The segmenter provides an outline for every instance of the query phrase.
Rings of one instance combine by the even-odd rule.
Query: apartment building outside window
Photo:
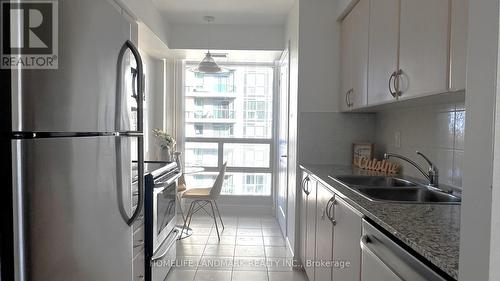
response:
[[[271,154],[273,150],[273,89],[274,67],[270,64],[266,65],[232,64],[226,66],[232,70],[226,75],[209,75],[188,71],[192,64],[187,64],[184,72],[185,76],[184,96],[185,100],[185,163],[189,166],[203,166],[206,171],[202,173],[193,175],[186,175],[190,186],[203,187],[209,187],[213,182],[223,162],[228,162],[228,169],[225,184],[222,191],[222,195],[265,196],[272,196],[272,159]]]

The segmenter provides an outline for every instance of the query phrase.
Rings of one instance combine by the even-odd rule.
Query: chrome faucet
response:
[[[388,159],[392,157],[401,159],[411,164],[421,172],[429,181],[429,186],[436,187],[436,189],[439,185],[439,174],[438,169],[425,155],[418,151],[416,151],[417,154],[424,158],[429,165],[428,171],[427,173],[415,162],[408,158],[404,156],[392,153],[385,153],[384,155],[384,159]]]

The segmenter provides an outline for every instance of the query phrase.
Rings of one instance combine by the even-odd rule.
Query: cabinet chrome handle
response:
[[[400,69],[394,73],[394,78],[393,83],[395,91],[394,93],[394,97],[400,97],[402,93],[399,88],[399,78],[402,74],[403,73],[401,69]]]
[[[326,208],[325,207],[326,214],[328,218],[334,226],[336,224],[336,220],[334,218],[334,206],[337,202],[337,201],[334,195],[327,203]]]
[[[389,86],[388,84],[390,93],[395,99],[396,97],[396,92],[392,90],[393,80],[393,78],[395,78],[397,73],[395,70],[391,75],[389,79]]]
[[[309,177],[310,176],[306,177],[304,185],[305,185],[305,191],[307,196],[309,196],[311,192],[310,192],[309,188],[309,184],[310,178]]]
[[[308,175],[302,182],[302,188],[304,192],[307,196],[310,195],[310,191],[308,189],[309,182],[310,180]],[[307,183],[307,189],[306,186],[306,181]]]
[[[353,90],[352,87],[348,93],[348,97],[349,105],[347,106],[352,107],[353,107],[354,104],[351,100],[351,96],[354,92],[354,88]]]
[[[352,88],[348,90],[345,95],[345,100],[347,107],[351,108],[354,104],[351,100],[351,93],[352,95],[354,90]]]

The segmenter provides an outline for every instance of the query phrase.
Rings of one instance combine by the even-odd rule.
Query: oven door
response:
[[[176,199],[178,174],[172,177],[170,174],[169,178],[163,180],[162,178],[157,180],[156,179],[153,194],[153,253],[155,253],[171,232],[175,228],[176,220]]]

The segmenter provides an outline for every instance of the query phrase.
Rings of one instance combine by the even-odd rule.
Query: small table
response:
[[[178,240],[179,240],[190,237],[193,233],[193,230],[189,227],[186,226],[184,230],[185,231],[182,231],[183,227],[183,225],[176,225],[176,228],[180,233]],[[184,175],[189,174],[193,174],[200,173],[205,171],[205,169],[204,167],[196,166],[187,166],[189,167],[185,167],[183,171],[182,171]]]

